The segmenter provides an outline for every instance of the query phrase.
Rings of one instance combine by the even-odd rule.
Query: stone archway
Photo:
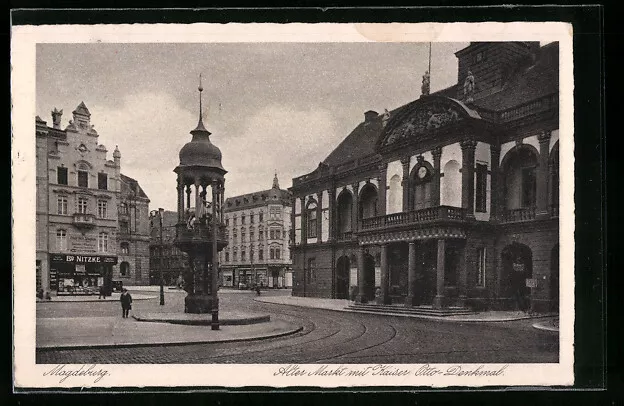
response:
[[[346,254],[337,259],[336,268],[335,297],[338,299],[349,299],[350,277],[350,261]]]
[[[519,310],[526,311],[530,310],[531,288],[526,286],[526,280],[532,278],[532,250],[526,245],[514,242],[508,245],[502,250],[501,255],[504,282],[506,286],[506,292],[513,300],[513,306]]]

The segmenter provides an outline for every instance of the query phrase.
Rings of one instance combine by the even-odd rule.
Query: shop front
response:
[[[113,266],[117,264],[117,256],[112,256],[61,254],[50,254],[50,273],[51,289],[57,291],[57,295],[97,295],[102,285],[107,295],[112,293],[113,285],[112,280],[113,270]]]
[[[267,287],[269,282],[266,268],[238,268],[236,271],[236,280],[239,285],[239,289],[244,287],[249,288],[259,285],[262,287]]]

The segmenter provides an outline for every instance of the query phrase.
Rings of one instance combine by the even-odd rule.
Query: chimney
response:
[[[365,119],[365,123],[369,123],[373,121],[377,116],[378,118],[378,113],[374,111],[370,110],[364,113]]]
[[[55,108],[54,109],[51,113],[52,114],[53,128],[56,129],[60,129],[61,127],[61,119],[63,112],[62,108],[60,111]]]

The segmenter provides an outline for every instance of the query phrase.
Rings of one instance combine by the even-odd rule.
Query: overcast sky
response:
[[[270,188],[275,169],[282,188],[291,187],[292,178],[312,171],[363,118],[365,111],[392,109],[418,98],[421,92],[421,78],[428,66],[428,43],[250,43],[242,44],[37,44],[36,113],[51,125],[50,111],[55,107],[64,110],[62,128],[66,126],[73,110],[83,100],[91,112],[91,121],[100,135],[99,142],[108,148],[110,160],[116,144],[122,153],[122,173],[137,179],[151,200],[150,208],[175,209],[175,169],[180,148],[191,139],[189,131],[196,127],[198,119],[198,75],[203,74],[204,124],[212,134],[211,141],[221,149],[226,173],[226,197]],[[447,87],[457,82],[457,65],[454,53],[468,43],[434,43],[432,50],[432,92]]]

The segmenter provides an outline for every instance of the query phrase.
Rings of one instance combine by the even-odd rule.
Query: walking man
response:
[[[122,317],[124,318],[128,318],[129,312],[131,309],[132,298],[130,294],[128,293],[127,289],[123,288],[122,293],[120,297],[120,300],[122,308]]]

